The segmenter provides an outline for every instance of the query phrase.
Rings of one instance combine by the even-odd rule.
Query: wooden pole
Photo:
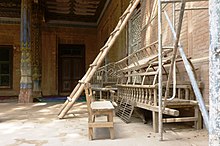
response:
[[[209,5],[209,10],[210,18],[209,16],[210,32],[210,37],[209,58],[209,92],[210,90],[209,97],[209,101],[210,107],[209,111],[210,115],[209,126],[209,146],[219,146],[220,144],[220,93],[220,1],[218,0],[210,0]]]
[[[76,91],[75,94],[71,94],[70,98],[72,99],[71,101],[67,101],[63,107],[62,105],[62,108],[58,116],[59,118],[63,118],[73,105],[76,99],[80,96],[84,89],[84,83],[85,83],[89,82],[99,66],[100,66],[103,61],[105,57],[123,29],[126,25],[128,21],[131,16],[132,12],[134,11],[138,4],[139,4],[140,0],[134,0],[130,2],[130,4],[123,14],[114,30],[111,34],[105,45],[100,50],[100,52],[93,63],[91,65],[86,74],[80,82],[77,90],[73,89]]]

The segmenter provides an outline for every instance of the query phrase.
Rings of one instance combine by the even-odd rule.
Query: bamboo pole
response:
[[[119,35],[123,29],[126,25],[128,21],[131,16],[132,12],[134,11],[138,4],[139,4],[140,0],[135,0],[131,1],[128,7],[120,18],[120,19],[116,27],[112,33],[111,34],[108,40],[104,46],[104,47],[100,49],[100,53],[99,54],[93,63],[88,70],[86,74],[80,82],[79,84],[78,90],[73,89],[76,91],[73,95],[72,93],[70,97],[72,100],[70,101],[66,101],[64,106],[62,106],[62,108],[58,116],[59,118],[63,118],[73,105],[76,99],[80,96],[84,89],[84,83],[85,83],[89,82],[92,77],[99,66],[100,66],[108,52],[113,45]]]

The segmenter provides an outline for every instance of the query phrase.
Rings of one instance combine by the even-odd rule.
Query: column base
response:
[[[32,103],[33,101],[32,93],[32,89],[20,89],[20,92],[18,102],[21,103]]]

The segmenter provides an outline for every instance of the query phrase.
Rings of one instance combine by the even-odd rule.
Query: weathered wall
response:
[[[129,1],[121,0],[111,0],[110,3],[105,12],[99,23],[98,28],[98,45],[100,49],[103,45],[104,45],[108,38],[111,32],[113,31],[117,24],[119,20],[119,18],[127,7],[129,3]],[[126,41],[126,29],[124,29],[119,37],[109,52],[107,57],[106,60],[107,61],[106,63],[117,61],[123,57],[127,54]]]

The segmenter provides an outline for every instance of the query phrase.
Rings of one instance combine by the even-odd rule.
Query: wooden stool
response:
[[[110,132],[110,135],[111,139],[114,139],[114,131],[113,114],[114,108],[111,102],[109,101],[92,101],[92,92],[91,87],[89,83],[86,83],[85,86],[85,91],[87,104],[88,114],[88,131],[89,139],[92,140],[93,138],[93,128],[109,128]],[[95,121],[95,117],[101,115],[107,116],[107,120],[105,121]]]

